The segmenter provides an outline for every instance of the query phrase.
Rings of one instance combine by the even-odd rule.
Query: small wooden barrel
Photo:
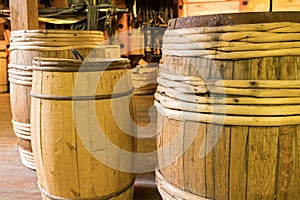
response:
[[[300,182],[300,129],[300,25],[300,12],[278,13],[247,13],[214,15],[191,17],[171,20],[164,36],[163,52],[164,58],[159,70],[158,85],[155,104],[159,112],[158,125],[162,127],[158,137],[158,157],[160,169],[156,171],[158,187],[164,200],[174,199],[207,200],[275,199],[279,200],[290,199],[298,199],[300,194],[299,186]]]
[[[158,64],[154,63],[152,63],[145,66],[141,66],[139,65],[136,67],[131,69],[131,74],[133,87],[135,88],[135,95],[150,95],[155,93],[157,85],[157,81],[156,81],[158,73]]]
[[[134,152],[135,147],[134,138],[124,132],[119,125],[126,126],[131,130],[130,134],[135,134],[129,118],[119,105],[114,107],[114,101],[129,102],[133,91],[129,73],[130,63],[128,59],[117,59],[93,61],[82,66],[80,60],[39,58],[34,61],[33,70],[32,100],[31,104],[32,144],[39,184],[43,199],[76,199],[131,200],[133,195],[133,186],[135,177],[132,172],[124,172],[106,165],[112,160],[120,165],[125,162],[133,167],[133,158],[124,160],[120,153],[111,154],[110,150],[114,144],[121,150]],[[105,133],[105,139],[100,139],[98,134],[101,129]],[[122,104],[123,108],[128,106],[132,113],[132,105]],[[118,113],[113,113],[113,109],[118,109]],[[101,160],[98,156],[98,152],[102,156]]]
[[[21,159],[23,164],[31,169],[35,169],[34,164],[30,141],[30,93],[32,82],[32,60],[36,57],[72,58],[75,58],[71,50],[76,49],[83,56],[87,56],[93,49],[97,48],[94,53],[98,53],[100,57],[104,57],[104,48],[98,47],[98,46],[103,40],[103,33],[99,31],[52,30],[20,30],[20,31],[11,31],[11,41],[10,45],[11,55],[11,61],[9,66],[10,97],[13,120],[12,120],[14,131],[18,139]]]
[[[0,46],[0,93],[4,93],[8,91],[8,86],[7,63],[7,55],[5,47]]]

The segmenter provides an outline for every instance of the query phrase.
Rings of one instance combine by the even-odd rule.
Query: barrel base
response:
[[[157,170],[155,171],[156,177],[156,181],[159,192],[164,200],[184,199],[195,200],[212,200],[210,199],[189,193],[178,188],[172,185],[166,180],[165,180],[163,176],[159,170]]]
[[[33,154],[33,153],[23,149],[19,146],[19,151],[22,164],[28,168],[34,170],[36,170]]]
[[[35,170],[36,170],[33,153],[32,154],[31,141],[31,125],[27,123],[24,123],[18,122],[13,119],[12,122],[15,135],[16,135],[18,140],[20,157],[23,165],[30,169]]]
[[[109,195],[101,197],[93,197],[88,199],[94,199],[111,200],[132,200],[133,198],[134,189],[134,185],[132,184],[128,189],[123,192],[121,192],[115,196]],[[52,200],[63,199],[68,200],[68,198],[65,198],[59,197],[49,194],[41,188],[41,187],[38,183],[38,186],[40,190],[42,195],[42,199],[45,200]],[[86,199],[84,198],[83,198],[81,199]],[[71,200],[71,198],[69,199]],[[79,197],[78,199],[80,199]]]

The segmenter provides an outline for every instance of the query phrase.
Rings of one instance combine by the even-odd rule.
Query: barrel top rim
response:
[[[48,63],[54,62],[55,63],[66,63],[68,62],[77,64],[88,63],[98,63],[115,62],[130,63],[129,59],[125,58],[88,58],[83,61],[78,59],[64,58],[53,58],[39,57],[35,57],[34,59],[34,63],[38,64],[38,63],[42,64],[43,62]]]
[[[216,14],[196,16],[185,17],[173,19],[169,20],[167,29],[170,30],[186,28],[201,27],[211,27],[231,25],[244,24],[272,23],[273,22],[300,22],[300,11],[278,11],[274,12],[254,12],[232,13],[228,13]]]
[[[103,71],[113,69],[126,69],[130,68],[130,60],[125,58],[88,58],[83,61],[82,60],[65,58],[53,58],[35,57],[35,58],[32,62],[33,66],[33,70],[40,71],[54,71],[52,72],[59,71],[73,72],[80,71]]]
[[[94,33],[103,34],[103,32],[102,31],[90,30],[70,30],[54,29],[37,29],[33,30],[15,30],[11,31],[12,36],[15,33],[73,33],[71,34],[76,33],[80,33],[80,34],[84,33],[89,34]]]

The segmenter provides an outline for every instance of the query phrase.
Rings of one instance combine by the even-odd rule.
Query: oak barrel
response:
[[[162,127],[157,139],[159,168],[156,172],[159,190],[164,200],[175,199],[206,200],[277,199],[299,199],[300,169],[300,57],[300,12],[267,12],[265,13],[248,13],[226,14],[199,16],[170,20],[163,41],[163,64],[159,67],[158,86],[155,96],[156,100],[155,104],[159,112],[158,125]]]
[[[10,97],[12,113],[12,122],[14,131],[18,139],[21,159],[23,164],[29,168],[35,169],[30,140],[30,93],[32,82],[32,60],[36,57],[72,58],[75,58],[71,50],[76,49],[83,56],[87,56],[93,49],[98,48],[97,52],[100,56],[104,56],[104,49],[97,46],[103,42],[103,33],[99,31],[88,31],[66,30],[20,30],[11,32],[11,44],[10,42],[11,60],[9,67]]]
[[[132,114],[132,104],[123,105],[130,101],[133,90],[130,78],[130,62],[126,59],[120,59],[100,60],[82,63],[81,61],[70,59],[37,58],[33,63],[33,81],[31,94],[32,98],[31,105],[32,145],[38,178],[38,184],[44,199],[101,199],[132,200],[133,186],[135,177],[133,173],[133,157],[124,157],[118,153],[124,150],[128,152],[134,152],[135,146],[134,127],[129,123],[131,119],[121,110],[127,107]],[[129,168],[123,169],[125,163]],[[110,151],[116,147],[118,151]],[[102,132],[105,137],[100,137]],[[120,128],[126,126],[126,130]]]

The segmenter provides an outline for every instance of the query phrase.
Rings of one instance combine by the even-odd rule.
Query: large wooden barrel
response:
[[[130,123],[130,119],[122,109],[129,108],[129,112],[132,113],[132,104],[126,105],[121,102],[130,102],[133,91],[129,73],[130,63],[128,59],[115,59],[86,62],[83,67],[80,61],[69,59],[61,59],[39,58],[33,62],[33,73],[31,122],[32,126],[32,146],[35,160],[39,186],[42,193],[43,199],[75,199],[132,200],[134,177],[133,170],[133,157],[123,157],[118,152],[122,150],[134,153],[135,145],[135,138],[128,134],[135,134],[134,129]],[[131,169],[122,170],[123,162],[127,164]],[[115,146],[120,149],[115,154],[110,151]],[[112,168],[111,162],[119,165],[120,169]],[[126,126],[130,133],[125,132],[121,126]],[[100,129],[105,135],[104,139],[100,137]],[[98,159],[98,152],[103,159]],[[113,113],[114,108],[117,113]]]
[[[83,56],[87,56],[91,51],[97,47],[96,51],[99,55],[99,57],[104,56],[104,52],[103,48],[97,46],[103,42],[103,33],[99,31],[52,30],[20,30],[20,31],[11,31],[11,42],[10,46],[11,56],[11,61],[9,65],[10,96],[12,113],[13,118],[12,122],[14,131],[18,139],[21,159],[23,164],[31,169],[35,169],[30,140],[30,93],[32,82],[32,60],[36,57],[72,58],[75,58],[71,50],[76,49]]]
[[[7,63],[7,55],[5,47],[1,45],[0,48],[0,93],[4,93],[8,91],[8,80]]]
[[[163,63],[159,68],[158,85],[155,104],[159,112],[158,125],[162,127],[158,137],[158,157],[160,170],[156,170],[158,187],[164,200],[175,199],[204,200],[208,199],[217,200],[236,200],[249,199],[270,200],[299,199],[300,169],[300,58],[300,12],[275,13],[251,13],[225,14],[191,17],[171,20],[164,36],[163,52],[164,54]]]

